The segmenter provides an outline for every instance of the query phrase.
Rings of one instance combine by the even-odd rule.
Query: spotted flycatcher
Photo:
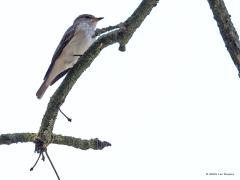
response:
[[[69,27],[63,36],[53,56],[52,61],[44,77],[44,81],[40,87],[36,94],[37,98],[40,99],[43,95],[48,87],[53,84],[70,70],[77,61],[82,54],[86,51],[95,40],[94,36],[96,25],[99,20],[103,19],[103,17],[98,18],[88,14],[84,14],[79,16],[74,20],[73,25]]]

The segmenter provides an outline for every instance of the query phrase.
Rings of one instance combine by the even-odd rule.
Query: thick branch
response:
[[[214,17],[214,18],[217,22],[221,35],[225,43],[225,45],[231,57],[239,72],[240,74],[240,46],[239,37],[236,30],[235,29],[230,17],[231,17],[228,12],[223,0],[208,0],[208,2],[213,13]]]
[[[103,149],[104,147],[111,146],[111,144],[105,141],[100,141],[99,139],[95,138],[96,139],[84,140],[79,138],[69,137],[71,136],[54,135],[52,143],[61,145],[65,145],[70,146],[84,150],[90,149],[99,150]]]
[[[122,23],[119,29],[119,25],[111,27],[117,27],[118,29],[102,35],[92,45],[84,54],[79,61],[75,65],[68,74],[54,94],[51,98],[44,116],[42,122],[38,135],[38,136],[46,145],[50,143],[52,138],[52,132],[59,108],[64,102],[66,97],[73,86],[82,73],[90,66],[94,59],[98,56],[102,49],[106,47],[115,43],[120,43],[120,50],[125,50],[125,46],[128,42],[138,27],[139,27],[146,17],[151,11],[154,6],[156,6],[159,0],[143,0],[136,10],[134,12],[125,22]]]
[[[18,143],[21,142],[19,143],[30,142],[34,142],[36,135],[36,133],[14,133],[12,134],[1,134],[0,137],[0,145],[4,145],[2,144],[9,145],[14,143]]]
[[[55,144],[71,146],[75,148],[78,148],[82,150],[92,149],[96,150],[100,150],[108,146],[111,146],[111,144],[105,141],[101,141],[98,139],[97,138],[88,140],[81,139],[68,136],[57,135],[53,134],[52,142],[51,143]],[[34,144],[37,138],[37,134],[35,133],[14,133],[12,134],[4,134],[0,135],[0,145],[4,145],[2,144],[9,145],[15,143],[32,142]]]

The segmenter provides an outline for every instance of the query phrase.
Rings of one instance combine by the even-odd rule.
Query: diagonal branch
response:
[[[66,97],[77,80],[86,69],[90,66],[94,59],[98,56],[102,49],[106,47],[115,43],[119,43],[120,45],[119,50],[123,51],[125,50],[125,46],[131,38],[135,31],[139,27],[146,17],[157,4],[160,0],[143,0],[140,4],[130,17],[124,22],[119,24],[122,26],[111,26],[118,29],[112,30],[115,28],[110,28],[111,31],[100,36],[84,54],[81,58],[81,61],[79,61],[75,65],[70,71],[65,78],[59,87],[50,99],[47,109],[42,120],[41,126],[39,130],[38,137],[40,139],[47,145],[52,142],[52,133],[59,108],[65,101]]]
[[[240,75],[240,44],[239,37],[236,30],[235,29],[230,17],[231,17],[228,12],[223,0],[208,0],[208,2],[213,13],[214,17],[214,18],[217,22],[218,27],[220,31],[220,33],[225,43],[225,45],[233,61],[239,72],[239,77]]]

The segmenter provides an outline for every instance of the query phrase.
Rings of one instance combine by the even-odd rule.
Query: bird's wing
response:
[[[69,72],[71,68],[69,68],[65,70],[56,76],[53,80],[50,85],[52,85],[62,77],[67,73]]]
[[[62,52],[62,51],[64,48],[70,41],[73,37],[75,33],[76,29],[76,26],[73,25],[69,27],[63,36],[56,50],[55,51],[53,56],[52,59],[51,63],[44,77],[44,80],[46,80],[52,69],[55,62]]]

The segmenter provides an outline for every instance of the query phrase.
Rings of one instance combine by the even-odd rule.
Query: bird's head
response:
[[[88,14],[83,14],[79,16],[74,20],[73,24],[78,24],[82,22],[83,22],[96,25],[98,21],[99,21],[103,19],[103,17],[98,17],[98,18],[92,15]]]

